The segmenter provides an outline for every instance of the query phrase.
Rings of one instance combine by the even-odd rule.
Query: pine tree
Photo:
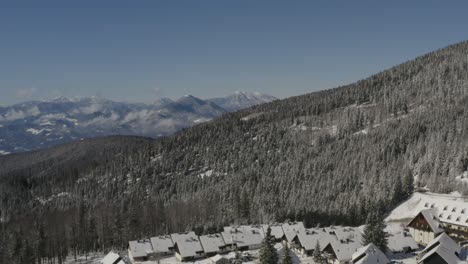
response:
[[[284,257],[282,263],[283,264],[292,264],[291,251],[288,245],[286,243],[284,250]]]
[[[384,251],[387,247],[388,243],[388,233],[384,230],[386,225],[385,224],[382,216],[376,212],[371,212],[367,218],[365,227],[363,235],[364,244],[367,245],[372,243]]]
[[[321,250],[320,245],[318,240],[317,242],[312,256],[315,263],[320,263],[320,264],[324,262],[324,259],[321,253]]]
[[[262,242],[262,246],[260,250],[260,263],[263,264],[277,264],[278,262],[278,256],[273,244],[273,238],[271,235],[271,229],[272,228],[268,227],[267,232]]]

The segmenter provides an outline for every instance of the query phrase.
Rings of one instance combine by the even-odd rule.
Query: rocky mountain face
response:
[[[71,99],[63,98],[58,98],[48,101],[38,101],[22,103],[8,107],[0,107],[0,155],[5,154],[41,149],[84,138],[100,137],[111,135],[136,135],[156,138],[169,135],[180,130],[212,119],[230,111],[235,111],[261,103],[267,102],[276,99],[273,97],[259,94],[255,97],[245,97],[239,100],[236,96],[229,96],[225,98],[218,98],[227,108],[218,105],[211,100],[204,100],[191,96],[186,96],[174,101],[167,98],[160,99],[152,104],[138,104],[115,102],[96,97]]]
[[[35,152],[0,157],[0,168],[9,167],[0,176],[0,209],[4,228],[0,228],[0,245],[5,244],[6,259],[14,259],[15,246],[46,234],[47,242],[81,252],[105,248],[125,248],[127,241],[157,234],[193,230],[200,234],[216,231],[221,226],[242,223],[265,223],[295,219],[305,221],[306,226],[338,224],[362,225],[370,212],[388,212],[412,193],[414,185],[445,193],[456,191],[466,194],[468,189],[461,176],[468,170],[468,41],[433,52],[346,86],[275,101],[224,115],[213,120],[125,151],[109,151],[105,160],[84,160],[79,168],[43,170],[56,158],[46,150],[40,151],[41,155],[49,158],[38,164],[33,161]],[[96,141],[88,151],[102,148]],[[75,151],[66,151],[72,156]]]

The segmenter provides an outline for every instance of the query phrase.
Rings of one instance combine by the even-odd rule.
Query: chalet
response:
[[[279,242],[283,240],[284,236],[284,232],[282,226],[282,224],[280,224],[274,223],[276,224],[266,225],[262,225],[263,231],[266,235],[266,233],[269,226],[271,229],[271,234],[275,239],[276,242]]]
[[[282,228],[284,233],[284,240],[291,244],[295,239],[298,233],[299,234],[301,232],[306,231],[302,222],[289,222],[287,223],[282,224]]]
[[[142,240],[130,241],[128,245],[128,251],[129,257],[133,262],[140,261],[145,261],[155,259],[156,255],[153,249],[150,239],[144,239]]]
[[[325,229],[317,228],[310,229],[306,229],[303,231],[298,232],[292,243],[297,250],[303,255],[311,255],[316,248],[317,244],[320,246],[320,250],[322,250],[324,246],[333,240],[335,240],[335,237],[328,234]]]
[[[351,263],[356,264],[385,264],[389,263],[389,260],[385,254],[377,247],[373,244],[372,243],[364,247],[357,249],[357,250],[352,256],[352,258]]]
[[[162,236],[152,237],[150,240],[154,251],[156,255],[161,256],[170,255],[174,254],[174,244],[170,235],[164,235]]]
[[[200,241],[206,256],[213,256],[222,253],[226,253],[230,247],[227,247],[221,234],[212,234],[208,235],[200,236]]]
[[[204,256],[204,251],[200,242],[198,238],[194,232],[187,232],[185,233],[171,234],[171,237],[174,244],[175,256],[179,261],[183,261],[192,260],[200,258]]]
[[[427,209],[421,211],[412,219],[408,225],[409,231],[412,236],[416,242],[420,244],[425,245],[429,244],[432,240],[444,231],[442,224],[439,221],[436,210],[433,208]]]
[[[418,264],[468,264],[468,262],[461,260],[462,249],[457,243],[446,234],[443,233],[429,243],[424,250],[419,253],[418,258]]]
[[[230,227],[224,227],[224,231],[221,234],[227,246],[233,247],[234,246],[239,250],[245,250],[260,249],[261,245],[264,235],[263,230],[261,226],[254,225],[250,226],[244,225],[246,226]]]
[[[325,228],[325,232],[331,237],[327,243],[323,245],[322,253],[325,255],[335,263],[350,263],[353,255],[356,251],[358,249],[362,247],[362,234],[360,228],[346,227],[333,227]]]
[[[120,255],[112,251],[111,251],[99,262],[102,264],[126,264]]]

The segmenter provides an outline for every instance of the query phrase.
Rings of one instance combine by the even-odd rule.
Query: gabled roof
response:
[[[409,235],[405,235],[405,233],[401,232],[397,232],[399,233],[389,233],[388,236],[388,244],[387,246],[390,251],[395,252],[402,252],[409,248],[412,250],[417,250],[419,247],[417,243],[415,242],[414,238]]]
[[[122,259],[119,254],[115,253],[112,251],[111,251],[102,259],[100,263],[103,264],[125,264],[125,263]]]
[[[280,239],[284,236],[283,227],[282,229],[282,224],[273,224],[269,225],[262,225],[263,230],[266,235],[266,233],[269,226],[271,229],[271,235],[276,239]]]
[[[373,244],[372,243],[364,247],[357,249],[356,251],[352,256],[352,260],[353,264],[385,264],[389,262],[389,260],[385,254],[377,247]]]
[[[286,223],[282,224],[283,231],[285,235],[288,242],[291,242],[297,235],[299,233],[305,230],[304,226],[302,222],[288,222],[290,223]]]
[[[224,227],[224,232],[221,233],[226,244],[235,244],[239,247],[243,247],[262,244],[261,243],[264,237],[264,234],[261,226],[246,226],[232,227]]]
[[[461,247],[447,235],[443,233],[428,244],[424,250],[420,253],[422,257],[420,258],[419,263],[421,263],[436,253],[438,255],[448,263],[465,263],[460,260],[459,255],[461,252]]]
[[[206,253],[212,253],[220,251],[220,247],[224,247],[225,245],[224,239],[222,238],[221,234],[212,234],[208,235],[200,236],[200,241],[205,252]]]
[[[420,215],[422,215],[427,222],[433,232],[436,234],[442,233],[444,231],[436,215],[436,210],[431,208],[432,209],[427,209],[423,210],[412,219],[408,225],[409,225]]]
[[[331,228],[327,228],[325,229],[328,235],[329,235],[335,238],[331,239],[328,243],[324,245],[322,250],[329,246],[331,247],[337,258],[341,262],[350,260],[357,249],[362,247],[362,234],[360,228],[340,227],[335,227]]]
[[[172,241],[173,241],[175,246],[176,244],[179,251],[179,254],[183,257],[192,257],[197,255],[197,252],[203,252],[203,249],[199,240],[195,233],[193,231],[191,232],[175,234],[171,234]]]
[[[151,243],[155,252],[158,253],[162,253],[169,252],[172,250],[169,248],[173,248],[174,246],[171,236],[167,235],[163,235],[165,236],[152,237],[151,239]]]
[[[313,228],[311,229],[307,229],[298,233],[297,236],[300,244],[304,249],[308,251],[310,250],[314,250],[317,244],[318,242],[321,250],[328,244],[332,241],[336,241],[336,237],[331,235],[324,229],[317,228]]]
[[[130,241],[129,244],[129,249],[131,253],[134,258],[145,257],[149,255],[154,253],[151,242],[149,239],[144,239],[142,240]]]

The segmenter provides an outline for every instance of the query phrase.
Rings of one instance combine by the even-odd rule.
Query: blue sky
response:
[[[233,1],[216,0],[164,1],[44,1],[0,1],[0,105],[7,105],[26,100],[52,98],[58,96],[90,96],[97,95],[119,101],[150,102],[162,96],[175,98],[189,93],[204,98],[224,95],[239,90],[264,92],[281,98],[334,87],[352,82],[438,48],[468,39],[467,1],[263,1],[259,0]]]

